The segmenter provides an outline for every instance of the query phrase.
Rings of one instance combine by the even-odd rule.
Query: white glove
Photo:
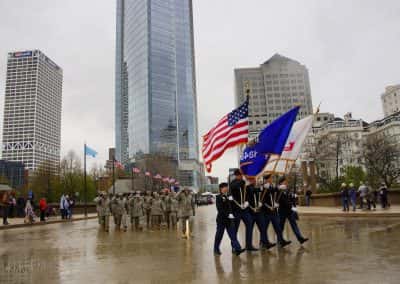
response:
[[[292,207],[291,209],[293,212],[297,212],[297,208],[296,207]]]
[[[230,219],[234,219],[234,218],[233,214],[229,214],[228,217]]]
[[[294,197],[297,198],[297,194],[294,194]]]
[[[228,200],[232,201],[233,199],[233,197],[232,196],[228,196]]]
[[[275,203],[274,208],[278,208],[279,207],[279,203]]]
[[[263,204],[260,202],[258,202],[258,207],[262,207]]]
[[[249,204],[246,200],[246,202],[244,202],[244,208],[246,208],[250,205]]]

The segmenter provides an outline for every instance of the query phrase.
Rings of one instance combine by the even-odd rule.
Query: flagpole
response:
[[[115,194],[115,155],[113,156],[112,169],[112,183],[113,193],[113,197]]]
[[[84,216],[87,217],[87,188],[86,171],[86,143],[84,143]]]

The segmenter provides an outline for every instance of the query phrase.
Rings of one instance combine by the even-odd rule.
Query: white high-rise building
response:
[[[381,97],[384,114],[385,117],[389,116],[400,111],[400,85],[393,85],[391,86],[387,86],[385,89],[385,93],[382,94]]]
[[[249,128],[250,136],[254,136],[269,123],[296,105],[300,105],[301,108],[297,117],[299,119],[303,118],[313,112],[309,78],[308,71],[306,67],[298,62],[278,54],[275,54],[268,60],[259,67],[235,69],[235,97],[237,106],[243,103],[246,98],[246,92],[247,86],[250,90],[249,119]]]
[[[23,162],[28,170],[35,170],[41,165],[55,172],[58,167],[60,159],[62,91],[63,72],[61,68],[39,50],[12,52],[8,54],[6,85],[4,109],[2,159]]]

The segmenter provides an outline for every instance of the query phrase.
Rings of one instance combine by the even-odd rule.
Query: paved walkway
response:
[[[85,214],[75,214],[71,220],[66,220],[61,219],[61,216],[57,216],[48,218],[45,222],[40,222],[40,218],[38,216],[35,220],[35,223],[31,224],[25,224],[24,222],[24,218],[8,218],[9,225],[4,226],[1,222],[0,225],[0,230],[10,229],[23,227],[36,226],[51,224],[66,222],[77,221],[88,219],[96,218],[98,214],[94,213],[89,213],[87,218],[83,215]],[[0,221],[2,221],[1,217]]]
[[[316,216],[337,217],[341,217],[345,216],[352,217],[400,217],[400,205],[394,205],[387,209],[383,209],[379,207],[375,210],[364,210],[358,209],[354,212],[350,210],[349,212],[343,212],[341,207],[325,207],[309,206],[311,207],[299,206],[298,211],[301,216]]]

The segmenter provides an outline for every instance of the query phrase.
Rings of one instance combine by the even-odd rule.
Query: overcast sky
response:
[[[301,1],[237,0],[194,0],[194,21],[199,127],[200,135],[205,133],[222,116],[231,110],[234,104],[233,79],[233,68],[257,66],[277,52],[307,65],[310,75],[311,90],[314,107],[322,100],[321,112],[329,111],[341,116],[350,110],[354,117],[372,121],[383,117],[380,95],[387,84],[400,84],[400,1],[396,0],[305,0]],[[72,148],[81,155],[84,140],[100,153],[91,163],[104,164],[108,148],[114,145],[114,72],[115,50],[115,0],[0,0],[0,113],[2,122],[4,98],[7,52],[16,50],[39,49],[64,69],[62,129],[62,156]],[[212,174],[224,178],[228,168],[236,165],[236,151],[232,150],[215,163]]]

